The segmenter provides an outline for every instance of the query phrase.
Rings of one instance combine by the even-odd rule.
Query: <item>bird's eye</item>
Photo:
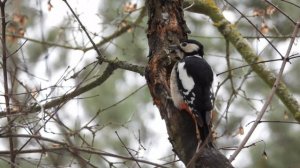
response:
[[[180,46],[184,47],[188,45],[186,44],[188,43],[184,42],[180,44],[182,45]]]

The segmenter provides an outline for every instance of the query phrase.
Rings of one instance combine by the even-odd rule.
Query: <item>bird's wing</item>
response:
[[[211,97],[211,93],[210,91],[213,79],[213,73],[211,68],[207,62],[203,58],[196,56],[190,56],[186,57],[178,63],[178,68],[177,72],[178,78],[178,86],[181,91],[184,100],[189,106],[194,113],[200,117],[200,120],[206,120],[206,113],[212,109]]]

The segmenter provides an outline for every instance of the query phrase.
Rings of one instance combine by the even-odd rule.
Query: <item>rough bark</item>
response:
[[[195,127],[190,117],[187,113],[178,111],[173,105],[171,98],[170,100],[169,79],[171,70],[174,63],[167,53],[168,45],[177,43],[179,41],[187,38],[188,29],[185,23],[182,7],[183,1],[179,0],[168,1],[164,0],[148,0],[146,5],[148,8],[148,18],[149,16],[147,33],[149,48],[149,62],[145,73],[149,89],[155,105],[159,108],[162,118],[165,120],[169,136],[169,140],[173,146],[175,152],[185,165],[188,165],[195,154],[195,150],[197,147],[197,142],[195,134]],[[196,155],[195,164],[193,164],[189,167],[212,167],[217,168],[232,167],[227,158],[214,148],[208,147],[204,147],[200,153]]]

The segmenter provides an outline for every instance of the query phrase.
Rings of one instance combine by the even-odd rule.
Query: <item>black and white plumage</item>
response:
[[[203,57],[204,53],[202,44],[195,40],[187,40],[182,42],[176,46],[172,46],[172,50],[176,52],[176,56],[180,59],[174,66],[172,70],[170,80],[170,84],[171,96],[175,106],[180,110],[187,111],[191,115],[195,122],[196,126],[196,133],[201,135],[197,135],[197,138],[200,138],[202,142],[208,137],[211,125],[211,111],[213,107],[211,99],[212,98],[211,89],[212,84],[213,80],[213,72],[210,66]]]

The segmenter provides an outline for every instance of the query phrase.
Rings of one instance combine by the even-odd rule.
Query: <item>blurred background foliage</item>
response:
[[[159,162],[176,160],[167,139],[167,135],[158,111],[154,106],[143,76],[136,73],[118,69],[113,74],[104,84],[77,97],[62,107],[58,112],[54,108],[48,111],[57,112],[55,116],[56,120],[51,121],[39,133],[44,136],[67,142],[77,146],[87,146],[84,141],[94,148],[105,151],[128,156],[128,153],[122,142],[130,149],[134,156],[155,162]],[[75,89],[94,80],[101,75],[106,66],[106,62],[100,65],[95,62],[97,56],[93,49],[85,50],[92,45],[62,0],[34,1],[8,0],[6,7],[7,18],[8,22],[7,33],[15,36],[8,36],[9,51],[19,50],[9,60],[11,69],[14,73],[17,79],[25,83],[28,90],[35,91],[42,89],[35,98],[42,104]],[[145,15],[140,23],[134,24],[135,20],[139,17],[145,2],[141,0],[135,0],[131,1],[103,0],[96,2],[89,0],[83,3],[78,0],[69,2],[85,25],[89,33],[96,44],[128,25],[132,26],[124,33],[111,39],[99,47],[106,58],[112,60],[116,58],[133,64],[146,65],[148,52],[146,32],[147,26],[147,16]],[[228,157],[233,150],[223,150],[227,147],[236,147],[242,139],[249,126],[245,126],[255,119],[256,115],[271,90],[248,66],[216,76],[214,82],[214,89],[216,93],[215,112],[217,117],[216,121],[221,118],[220,124],[216,126],[216,144]],[[249,142],[250,146],[243,151],[234,162],[234,166],[242,168],[258,167],[265,168],[300,167],[300,142],[297,137],[300,130],[299,124],[276,123],[261,123]],[[205,47],[205,57],[212,66],[216,74],[247,64],[230,44],[226,51],[226,41],[212,24],[207,16],[185,12],[185,16],[188,26],[192,32],[188,37],[201,41]],[[229,1],[238,9],[268,38],[284,56],[294,25],[285,16],[264,1],[260,0],[244,1]],[[249,41],[258,55],[264,60],[280,58],[279,54],[268,44],[246,19],[241,17],[239,13],[221,0],[217,0],[219,7],[224,11],[224,15],[233,23],[237,25],[238,29]],[[76,167],[76,161],[69,161],[73,156],[65,151],[58,151],[41,156],[36,154],[25,155],[17,155],[24,159],[18,160],[22,167],[31,167],[38,164],[42,167]],[[295,96],[299,97],[300,89],[298,80],[300,68],[298,59],[292,59],[285,72],[284,80]],[[282,121],[295,121],[280,101],[274,99],[263,120]],[[92,155],[82,155],[93,164],[99,167],[135,167],[137,163]],[[273,0],[272,3],[295,21],[300,17],[300,8],[280,0]],[[34,101],[29,95],[15,97],[13,104],[31,105]],[[281,61],[264,64],[277,74]],[[13,93],[17,93],[29,91],[19,84],[15,84]],[[291,54],[299,54],[299,37]],[[32,123],[34,128],[43,124],[44,120],[38,120]],[[183,167],[182,163],[176,162],[169,167]],[[7,162],[0,160],[0,167],[8,167]],[[27,128],[17,128],[16,132],[25,133]],[[32,115],[22,118],[22,121],[34,118]],[[20,138],[16,140],[20,146],[25,140]],[[8,144],[7,139],[1,139],[2,144]],[[84,127],[96,114],[98,114],[88,125]],[[229,56],[229,66],[226,56],[226,52]],[[296,4],[298,0],[288,0]],[[6,149],[4,145],[0,149]]]

